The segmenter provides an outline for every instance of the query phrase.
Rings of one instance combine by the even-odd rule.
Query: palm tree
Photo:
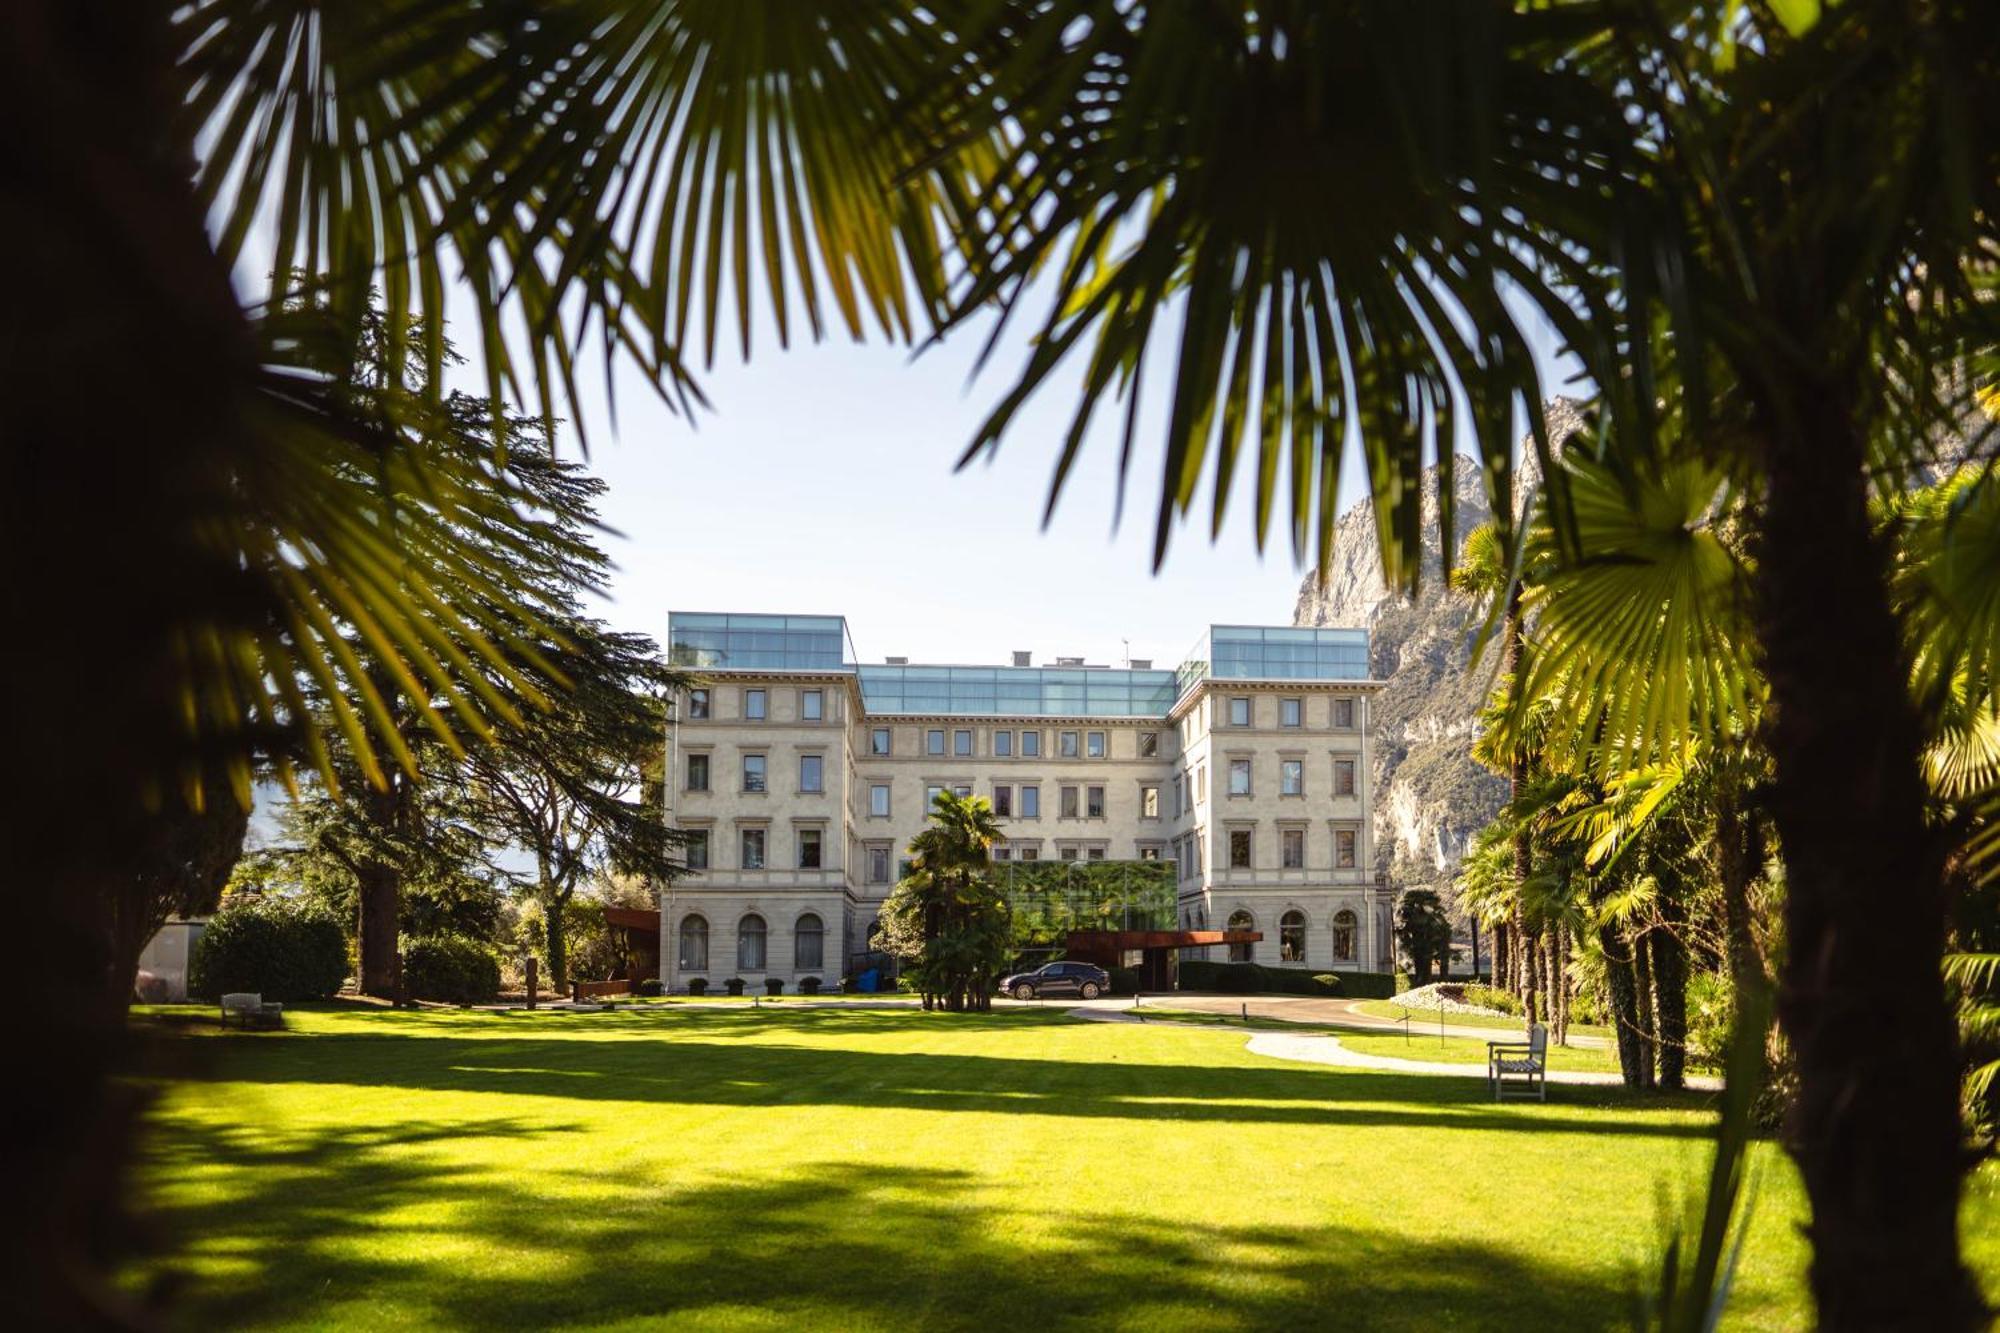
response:
[[[911,868],[882,908],[885,946],[902,956],[918,982],[927,1011],[936,1003],[953,1012],[990,1010],[991,993],[1007,957],[1011,938],[1009,906],[991,878],[991,847],[1004,839],[989,801],[942,790],[934,797],[928,827],[910,842]]]

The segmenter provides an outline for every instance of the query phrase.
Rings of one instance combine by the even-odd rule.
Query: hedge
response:
[[[500,967],[492,950],[471,940],[454,936],[436,936],[405,943],[403,954],[403,983],[410,998],[467,1005],[490,1003],[496,999],[500,988]]]
[[[287,1001],[324,998],[336,994],[349,974],[347,948],[342,928],[332,916],[315,909],[269,899],[228,906],[212,918],[196,944],[190,964],[189,992],[207,999],[230,993],[259,993],[268,1000]]]
[[[1337,995],[1352,998],[1386,998],[1394,993],[1393,978],[1386,974],[1361,972],[1313,973],[1291,968],[1272,968],[1252,963],[1222,963],[1187,960],[1179,964],[1179,985],[1182,990],[1218,992],[1228,994],[1286,994],[1322,997]]]

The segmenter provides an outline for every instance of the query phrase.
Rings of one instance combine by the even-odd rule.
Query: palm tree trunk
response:
[[[1686,990],[1687,968],[1685,944],[1672,927],[1650,931],[1652,971],[1657,1002],[1658,1080],[1660,1088],[1678,1090],[1685,1086],[1686,1027],[1687,1023]]]
[[[568,988],[567,944],[566,939],[566,897],[547,890],[543,893],[545,946],[552,987],[559,994]]]
[[[1640,1029],[1638,991],[1630,948],[1619,929],[1609,924],[1599,927],[1598,942],[1606,961],[1607,988],[1613,1028],[1624,1083],[1629,1089],[1644,1088],[1647,1056]]]
[[[1657,1087],[1658,1053],[1658,1031],[1655,1006],[1655,981],[1652,969],[1650,931],[1642,931],[1630,937],[1629,948],[1632,965],[1635,1001],[1635,1016],[1641,1051],[1639,1087],[1649,1090]]]
[[[1754,823],[1744,818],[1738,791],[1725,778],[1719,781],[1716,801],[1717,869],[1723,904],[1726,954],[1732,980],[1739,995],[1763,982],[1763,964],[1754,939],[1748,889],[1762,858],[1755,844],[1756,834]]]
[[[1512,991],[1512,978],[1510,965],[1511,951],[1511,925],[1502,920],[1492,925],[1490,935],[1492,958],[1492,984],[1497,990]]]
[[[1866,505],[1867,448],[1852,392],[1866,370],[1789,384],[1762,425],[1767,492],[1760,517],[1758,556],[1759,631],[1771,696],[1765,738],[1776,768],[1771,806],[1787,868],[1786,945],[1778,1009],[1796,1058],[1799,1084],[1788,1133],[1812,1205],[1810,1279],[1822,1328],[1983,1328],[1979,1291],[1962,1263],[1958,1237],[1959,1190],[1964,1169],[1953,1027],[1939,973],[1947,912],[1941,849],[1925,822],[1918,721],[1908,695],[1908,665],[1887,593],[1885,553],[1872,532]],[[1810,318],[1784,327],[1815,328]]]
[[[1557,923],[1551,927],[1549,1005],[1551,1016],[1551,1039],[1558,1045],[1567,1045],[1567,1032],[1570,1015],[1569,981],[1567,959],[1569,946],[1567,926]]]

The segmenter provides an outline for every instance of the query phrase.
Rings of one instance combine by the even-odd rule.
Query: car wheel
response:
[[[1034,989],[1029,983],[1019,983],[1014,989],[1013,994],[1017,1000],[1026,1001],[1034,998]]]
[[[1081,998],[1088,1000],[1094,1000],[1100,993],[1100,989],[1096,983],[1087,982],[1082,985],[1080,992]]]

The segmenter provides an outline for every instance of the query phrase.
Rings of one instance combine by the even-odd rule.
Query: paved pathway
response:
[[[1331,1024],[1400,1033],[1406,1030],[1402,1020],[1381,1017],[1363,1011],[1360,1000],[1301,997],[1243,997],[1175,994],[1155,997],[1151,1001],[1161,1007],[1233,1016],[1241,1014],[1246,1006],[1251,1017],[1305,1023]],[[1523,1041],[1525,1027],[1501,1025],[1489,1027],[1460,1026],[1447,1022],[1446,1035],[1482,1041]],[[1434,1012],[1427,1019],[1423,1010],[1412,1010],[1408,1031],[1415,1035],[1437,1032]],[[1609,1038],[1572,1032],[1568,1044],[1580,1048],[1609,1049]]]

